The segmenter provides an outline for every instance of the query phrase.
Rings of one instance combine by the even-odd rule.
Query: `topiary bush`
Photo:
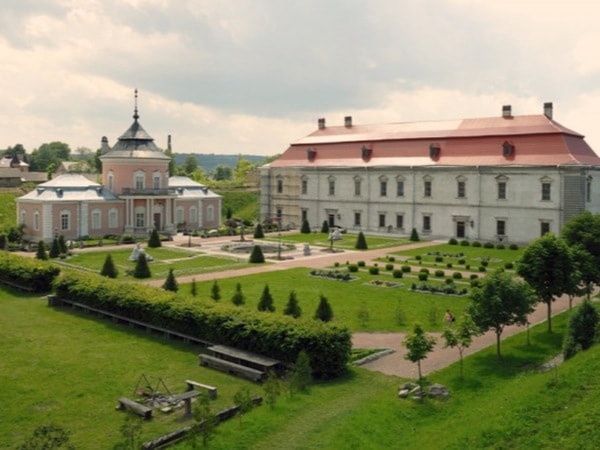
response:
[[[505,262],[504,268],[508,270],[510,270],[514,269],[514,263],[512,262],[507,262],[506,264]]]
[[[457,245],[458,243],[458,241],[454,238],[450,238],[448,242],[449,245]]]
[[[326,220],[322,222],[321,233],[329,233],[329,224],[327,220]]]
[[[441,256],[436,256],[435,258],[435,262],[443,262],[443,257]]]
[[[357,263],[358,267],[365,267],[366,264],[365,261],[358,261]]]
[[[401,266],[401,268],[402,272],[407,273],[411,272],[411,266],[405,265]]]
[[[358,265],[354,264],[351,264],[347,266],[349,272],[358,272],[359,268],[358,269]]]
[[[462,277],[463,277],[461,272],[454,272],[452,276],[455,279],[462,279]]]
[[[250,255],[249,260],[250,263],[263,263],[265,262],[265,258],[262,249],[259,245],[254,245],[253,249]]]
[[[394,278],[402,278],[403,276],[403,271],[397,269],[392,272],[393,279]]]
[[[513,243],[514,244],[510,244],[509,247],[510,250],[518,250],[519,248],[519,246],[518,245]]]
[[[469,246],[470,244],[468,240],[461,240],[460,245],[463,246]]]
[[[428,273],[420,272],[418,275],[418,279],[421,281],[427,281],[428,277]]]
[[[310,226],[308,220],[306,219],[304,219],[302,223],[301,229],[301,233],[304,234],[310,234],[311,232]]]
[[[258,223],[255,228],[253,236],[256,239],[260,239],[264,238],[264,233],[263,228],[261,223]]]
[[[503,244],[497,244],[495,248],[499,250],[503,250],[505,249],[505,245]]]
[[[445,273],[443,270],[439,270],[439,269],[434,272],[434,276],[439,278],[444,277]]]
[[[416,228],[413,228],[410,237],[410,241],[416,242],[420,241],[420,239],[417,231]]]
[[[162,246],[159,235],[158,231],[154,228],[151,232],[148,242],[147,246],[150,248],[157,248]]]
[[[490,242],[485,242],[487,243],[484,243],[483,247],[486,249],[492,249],[494,248],[494,244]]]
[[[447,262],[446,267],[449,269],[453,268],[453,264],[452,263],[448,263]]]
[[[367,250],[368,246],[364,235],[362,231],[360,232],[359,232],[355,246],[356,250]]]
[[[379,267],[374,266],[370,266],[368,270],[371,275],[378,275],[379,273]]]
[[[388,263],[387,265],[386,263],[385,270],[390,271],[392,271],[394,269],[394,265],[390,263]]]
[[[480,242],[476,241],[475,241],[470,245],[473,247],[474,247],[478,248],[482,246]]]

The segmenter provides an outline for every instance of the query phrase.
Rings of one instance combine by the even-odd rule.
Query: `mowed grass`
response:
[[[197,252],[171,247],[160,247],[156,248],[144,249],[154,260],[149,263],[152,279],[159,279],[166,278],[170,269],[173,269],[175,276],[183,276],[245,267],[250,266],[246,259],[242,259],[231,256],[210,256]],[[84,268],[99,273],[104,263],[106,256],[110,253],[119,272],[118,278],[122,278],[134,281],[137,279],[127,275],[128,271],[133,271],[136,263],[129,260],[132,250],[115,248],[99,251],[75,252],[72,256],[64,260],[58,259],[54,261],[60,265]]]
[[[330,247],[331,243],[328,238],[329,234],[320,232],[307,234],[299,233],[282,233],[281,238],[281,242],[286,243],[307,244],[325,247]],[[410,243],[409,239],[403,238],[368,235],[366,239],[368,250],[372,250],[382,248],[386,248],[403,245]],[[333,249],[355,250],[357,239],[357,234],[345,233],[341,235],[342,239],[333,241]],[[277,233],[270,233],[265,235],[265,240],[279,242],[279,237]]]
[[[0,288],[0,375],[2,415],[0,422],[0,448],[13,448],[31,434],[37,426],[53,423],[72,432],[72,442],[77,449],[108,449],[120,439],[119,429],[123,423],[125,414],[114,410],[119,397],[135,398],[134,389],[143,373],[154,388],[161,378],[171,392],[178,393],[186,390],[185,379],[191,379],[218,387],[219,397],[213,404],[216,410],[232,405],[233,394],[243,386],[248,386],[254,394],[260,395],[260,390],[257,385],[199,366],[197,356],[199,349],[191,345],[165,339],[68,309],[47,307],[45,298],[19,295]],[[143,439],[151,439],[185,425],[182,419],[183,410],[167,415],[155,410],[155,418],[143,424]]]
[[[411,283],[418,283],[415,272],[400,279],[392,278],[391,271],[383,271],[378,275],[370,275],[366,270],[351,274],[359,279],[347,282],[311,276],[309,268],[296,268],[283,271],[278,271],[217,280],[222,302],[230,302],[239,282],[245,297],[245,308],[256,309],[265,286],[268,285],[276,310],[273,314],[282,315],[292,290],[296,292],[298,302],[302,310],[302,317],[313,318],[322,294],[327,298],[334,312],[334,322],[348,327],[354,331],[406,331],[417,321],[429,330],[440,331],[443,327],[443,315],[446,309],[450,309],[455,315],[460,315],[467,305],[467,297],[438,295],[410,291]],[[199,298],[210,298],[214,281],[196,282]],[[400,287],[390,288],[372,285],[372,280],[383,280],[401,284]],[[190,296],[190,283],[180,285],[180,295]],[[368,317],[366,321],[360,318],[360,311],[366,311]]]

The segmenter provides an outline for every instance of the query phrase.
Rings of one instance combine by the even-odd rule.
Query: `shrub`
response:
[[[514,263],[512,262],[507,262],[506,264],[505,262],[504,268],[508,270],[510,270],[514,269]]]
[[[461,240],[460,245],[463,246],[469,246],[470,244],[468,240]]]
[[[436,256],[435,258],[435,262],[443,262],[443,257],[441,256]]]
[[[151,232],[147,245],[150,248],[157,248],[162,246],[158,232],[155,228]]]
[[[372,275],[378,275],[379,273],[379,268],[375,266],[369,267],[369,273]]]
[[[421,273],[429,274],[430,272],[428,268],[422,268],[418,271]]]
[[[503,250],[505,249],[505,245],[503,244],[497,244],[496,247],[496,249]]]
[[[367,250],[368,248],[366,240],[364,235],[362,231],[360,232],[359,232],[355,246],[356,249],[361,250]]]
[[[322,224],[321,231],[321,233],[329,233],[329,224],[327,220],[324,220]]]
[[[177,281],[173,273],[173,269],[169,269],[168,275],[162,287],[163,289],[168,291],[177,292],[179,288]]]
[[[308,220],[306,219],[304,219],[302,223],[301,229],[301,233],[304,234],[310,234],[311,232],[310,226]]]
[[[250,255],[249,260],[250,263],[264,263],[265,261],[264,255],[262,251],[262,248],[258,245],[254,245],[253,249]]]
[[[258,223],[255,228],[253,236],[256,239],[260,239],[264,238],[264,233],[263,228],[261,223]]]
[[[449,245],[457,245],[458,243],[458,241],[454,238],[450,238],[448,242]]]
[[[466,261],[466,260],[462,258],[458,260],[458,264],[460,265],[464,265]]]
[[[231,300],[234,305],[239,306],[243,305],[245,302],[245,297],[242,291],[241,285],[239,282],[236,284],[236,288]]]
[[[466,270],[470,270],[471,266],[468,264],[466,264],[465,267]]]
[[[481,247],[481,243],[477,241],[474,241],[471,245],[473,247],[477,247],[475,248]]]
[[[479,277],[479,275],[477,274],[471,274],[470,277],[471,280],[478,279]]]
[[[418,279],[421,281],[426,281],[428,278],[428,273],[420,272],[418,275]]]
[[[460,272],[454,272],[452,276],[454,280],[455,279],[462,279],[462,273]]]
[[[388,271],[392,271],[394,269],[394,265],[390,263],[388,263],[387,265],[386,263],[385,269]]]
[[[437,270],[434,272],[434,276],[436,277],[440,277],[438,278],[444,277],[445,274],[443,270]]]
[[[275,312],[275,307],[273,303],[273,299],[267,284],[266,283],[257,307],[258,311]]]
[[[334,267],[339,267],[340,265],[340,263],[336,261],[334,264]]]
[[[133,273],[133,277],[138,279],[149,278],[151,277],[151,273],[145,253],[140,253],[136,262],[136,265]]]
[[[563,346],[563,353],[566,359],[575,355],[578,351],[587,349],[596,341],[600,319],[598,312],[594,306],[590,301],[585,300],[577,310],[572,315],[569,321],[567,330]]]
[[[352,264],[351,264],[347,266],[349,272],[358,272],[358,265]]]
[[[478,271],[481,272],[486,272],[486,267],[482,265],[480,267],[479,265]]]
[[[314,318],[320,320],[324,322],[330,322],[333,318],[333,312],[331,307],[326,297],[321,294],[320,297],[319,304],[315,313]]]
[[[488,267],[489,263],[489,261],[487,260],[481,260],[480,264],[482,265],[480,266],[487,267]]]
[[[509,247],[510,250],[518,250],[519,246],[518,248],[518,245],[513,243],[514,244],[510,244]]]
[[[418,233],[416,229],[417,228],[413,228],[410,237],[410,241],[416,242],[420,240]]]
[[[52,242],[49,254],[49,257],[53,259],[58,258],[60,254],[60,248],[57,237],[56,239],[55,237]]]
[[[394,278],[402,278],[403,276],[403,271],[401,270],[396,269],[395,271],[394,269],[392,273],[393,277]]]
[[[452,263],[448,263],[447,262],[446,267],[450,269],[453,268],[453,264]]]
[[[401,268],[402,272],[407,273],[411,272],[411,267],[408,265],[405,265],[401,266]]]
[[[358,267],[365,267],[366,264],[365,261],[358,261],[357,263]]]
[[[387,258],[389,262],[395,262],[395,257],[393,256],[388,256]]]
[[[114,264],[114,262],[110,253],[108,253],[105,258],[102,269],[101,270],[100,275],[105,276],[111,278],[117,278],[118,274],[118,270]]]
[[[445,281],[446,284],[453,284],[454,282],[452,278],[446,278]]]
[[[48,260],[48,255],[46,251],[46,247],[44,241],[42,240],[43,241],[39,241],[36,253],[36,259],[44,261]],[[0,247],[0,248],[4,248],[2,247]]]
[[[122,236],[121,234],[120,240],[119,240],[121,244],[130,244],[135,243],[135,239],[133,235],[131,234],[123,234]]]
[[[298,303],[295,291],[293,289],[289,295],[288,301],[284,310],[284,315],[292,316],[292,317],[296,318],[300,317],[302,312],[301,308]]]
[[[494,244],[490,242],[485,242],[483,246],[486,249],[492,249],[494,248]]]
[[[418,255],[414,258],[418,261],[421,261],[422,260],[422,256],[420,255]]]
[[[53,280],[60,274],[60,269],[46,261],[42,261],[35,258],[24,257],[5,252],[0,252],[0,279],[22,286],[30,288],[36,293],[47,292],[51,290]]]
[[[472,279],[470,282],[470,284],[472,288],[476,288],[481,286],[481,280],[477,279]]]

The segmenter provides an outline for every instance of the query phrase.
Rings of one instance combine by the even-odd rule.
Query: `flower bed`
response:
[[[309,272],[310,276],[323,278],[330,279],[338,281],[352,281],[358,278],[351,276],[349,271],[345,270],[335,270],[317,269],[313,269]]]
[[[463,288],[459,289],[453,284],[449,284],[441,285],[426,283],[418,283],[420,284],[413,283],[410,290],[414,292],[416,291],[421,292],[425,292],[435,294],[449,295],[458,296],[465,296],[468,292],[467,288]]]
[[[387,281],[375,279],[376,280],[372,280],[368,283],[364,283],[369,285],[382,287],[391,288],[401,287],[403,285],[402,283],[398,283]]]

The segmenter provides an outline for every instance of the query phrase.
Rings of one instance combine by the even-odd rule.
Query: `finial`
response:
[[[134,92],[135,102],[134,116],[133,117],[136,122],[139,119],[138,110],[137,100],[138,96],[138,92],[137,87]]]

